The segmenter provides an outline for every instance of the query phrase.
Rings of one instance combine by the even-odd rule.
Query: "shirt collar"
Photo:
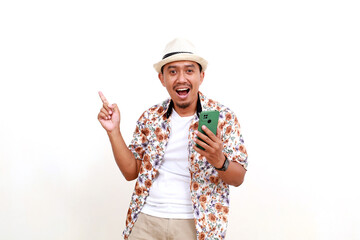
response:
[[[202,108],[201,104],[200,95],[202,93],[198,92],[197,106],[196,109],[196,114],[199,118],[200,113],[202,112]],[[166,118],[168,119],[170,116],[172,112],[174,105],[173,101],[171,99],[170,102],[168,106],[168,108],[165,114]]]

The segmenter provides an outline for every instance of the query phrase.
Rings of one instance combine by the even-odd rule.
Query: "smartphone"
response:
[[[213,111],[202,111],[200,114],[199,120],[198,131],[206,135],[204,131],[202,130],[202,126],[204,125],[216,135],[217,131],[219,116],[219,111],[215,110]],[[203,148],[197,144],[196,145],[197,147],[203,150],[205,149]],[[199,138],[200,140],[202,139],[200,138]]]

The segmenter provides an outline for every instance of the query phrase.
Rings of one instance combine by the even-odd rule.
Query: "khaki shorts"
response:
[[[135,224],[129,237],[129,240],[196,240],[196,232],[195,223],[194,219],[175,219],[161,218],[152,216],[142,213],[141,212]]]

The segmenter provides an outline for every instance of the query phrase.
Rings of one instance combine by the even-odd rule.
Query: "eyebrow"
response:
[[[168,69],[172,68],[176,68],[178,67],[174,65],[170,65],[166,68]],[[195,67],[195,65],[193,64],[187,64],[189,65],[185,65],[185,67]]]

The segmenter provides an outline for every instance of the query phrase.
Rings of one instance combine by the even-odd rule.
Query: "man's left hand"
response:
[[[225,157],[223,153],[223,143],[220,138],[220,131],[218,127],[216,136],[213,132],[211,132],[206,126],[202,126],[202,130],[206,133],[206,135],[198,131],[195,132],[197,137],[195,137],[195,143],[205,149],[203,150],[199,148],[195,145],[194,148],[198,153],[205,157],[210,164],[217,168],[221,168],[223,166],[225,159]],[[203,141],[199,140],[202,139]]]

